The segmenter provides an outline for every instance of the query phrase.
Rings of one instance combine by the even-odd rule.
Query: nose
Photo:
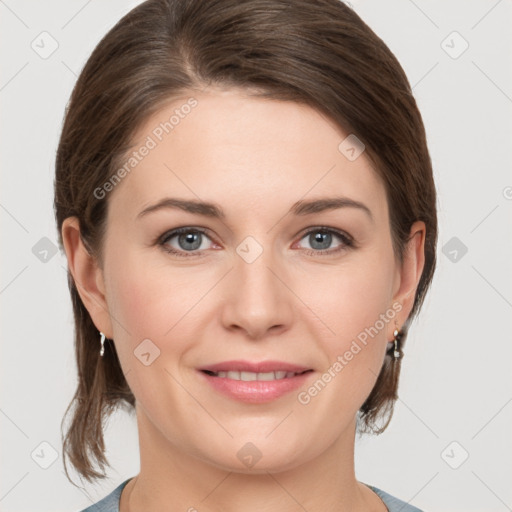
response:
[[[241,331],[249,338],[255,340],[268,336],[269,333],[276,334],[286,331],[292,324],[294,311],[293,304],[293,294],[287,286],[287,274],[283,264],[279,265],[271,250],[264,250],[256,260],[250,262],[237,254],[235,258],[234,268],[229,274],[222,311],[221,319],[225,328],[231,331]]]

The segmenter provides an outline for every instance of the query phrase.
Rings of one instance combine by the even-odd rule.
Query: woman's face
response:
[[[239,90],[211,90],[173,101],[145,124],[135,139],[120,183],[107,188],[108,218],[99,288],[105,293],[108,319],[95,318],[95,324],[113,339],[128,383],[136,398],[139,425],[161,450],[176,449],[227,470],[245,471],[256,461],[255,470],[283,470],[315,458],[343,436],[353,438],[354,417],[373,387],[397,321],[401,327],[411,306],[418,274],[417,261],[399,267],[393,253],[385,188],[360,147],[349,136],[312,108],[294,103],[249,97]]]

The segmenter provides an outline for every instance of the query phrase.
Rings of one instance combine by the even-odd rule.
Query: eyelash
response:
[[[313,256],[328,254],[334,254],[344,250],[357,247],[352,237],[341,231],[331,228],[322,226],[318,226],[307,231],[301,235],[300,240],[313,233],[333,234],[341,239],[342,243],[339,247],[332,249],[315,250],[313,249],[303,249],[306,254]],[[177,228],[162,235],[157,241],[164,251],[179,257],[201,257],[199,252],[192,251],[178,251],[167,245],[169,240],[180,234],[187,233],[200,233],[209,238],[206,230],[201,228],[184,227]]]

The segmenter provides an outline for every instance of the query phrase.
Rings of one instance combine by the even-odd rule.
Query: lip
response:
[[[262,373],[276,371],[282,371],[298,373],[312,369],[307,367],[280,361],[276,361],[268,360],[270,361],[253,362],[242,360],[230,360],[232,361],[227,361],[202,367],[200,369],[214,372],[225,371],[245,371],[257,373]]]
[[[232,399],[243,402],[256,404],[270,402],[279,398],[295,390],[303,385],[314,372],[311,368],[278,361],[251,362],[247,361],[228,361],[206,366],[199,369],[198,373],[213,389]],[[281,371],[300,373],[296,376],[268,381],[244,381],[211,375],[205,371],[215,372],[226,371],[244,371],[258,373]]]

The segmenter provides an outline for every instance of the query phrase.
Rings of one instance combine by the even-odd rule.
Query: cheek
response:
[[[112,263],[109,268],[107,288],[109,308],[113,322],[114,337],[123,368],[131,368],[134,353],[143,341],[149,339],[159,348],[163,357],[156,361],[160,364],[178,363],[180,357],[199,340],[197,330],[207,313],[205,309],[206,297],[219,277],[208,269],[171,267],[161,258],[152,259],[141,252],[131,251],[127,248],[122,257],[114,252],[110,253]]]
[[[388,325],[391,316],[395,315],[392,303],[394,270],[392,257],[387,260],[381,254],[379,258],[354,258],[354,265],[349,262],[336,268],[332,266],[312,273],[302,281],[301,293],[305,302],[315,316],[321,320],[325,328],[325,339],[331,347],[342,349],[346,343],[377,323],[378,330],[385,338],[391,329]],[[383,325],[379,319],[388,312],[387,322]]]
[[[130,334],[130,338],[136,343],[146,338],[152,339],[157,343],[164,338],[172,337],[173,330],[192,308],[197,300],[197,290],[192,293],[183,291],[190,287],[190,281],[186,275],[175,272],[171,279],[168,272],[148,269],[141,265],[131,265],[117,271],[112,275],[111,298],[109,305],[112,314],[126,329]],[[127,333],[120,332],[121,337]]]
[[[382,364],[390,331],[394,328],[394,320],[397,312],[392,303],[394,270],[394,260],[391,252],[386,258],[381,251],[378,258],[369,252],[365,257],[355,258],[335,270],[327,268],[323,277],[316,274],[317,283],[326,283],[321,286],[313,286],[313,279],[305,281],[302,293],[307,297],[307,304],[321,322],[314,318],[315,325],[320,325],[324,335],[316,337],[326,358],[324,380],[330,380],[327,386],[330,390],[325,396],[326,402],[332,401],[336,404],[335,408],[342,416],[346,410],[357,410],[369,394],[376,380]]]
[[[176,273],[175,278],[171,279],[160,269],[152,268],[135,255],[130,257],[126,251],[124,258],[118,260],[110,269],[107,291],[109,308],[112,319],[115,345],[125,377],[138,402],[151,410],[157,410],[159,403],[162,399],[161,393],[155,393],[156,388],[172,394],[176,392],[171,375],[175,373],[174,366],[178,363],[185,348],[185,341],[190,338],[184,331],[187,326],[187,313],[193,305],[189,295],[177,292],[186,286],[185,278]],[[167,385],[162,384],[168,380]]]

